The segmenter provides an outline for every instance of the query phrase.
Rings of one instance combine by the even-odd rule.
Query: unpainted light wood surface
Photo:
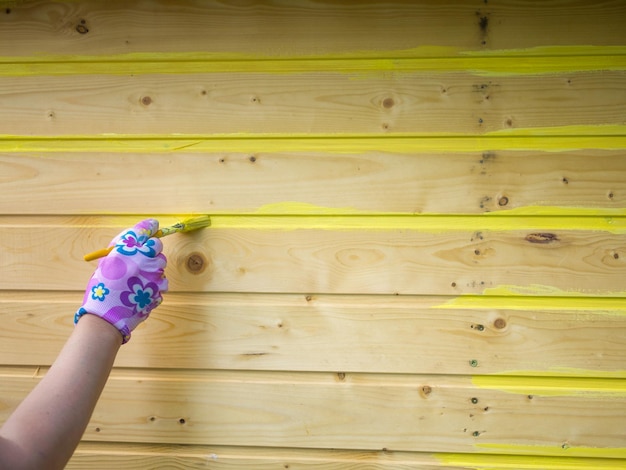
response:
[[[165,214],[177,214],[183,207],[190,213],[201,213],[209,208],[211,213],[302,213],[306,205],[307,213],[327,213],[329,208],[345,213],[474,214],[509,211],[530,206],[550,206],[616,210],[626,205],[626,150],[576,150],[542,151],[488,149],[488,145],[498,146],[499,142],[487,142],[484,151],[451,152],[394,150],[398,142],[382,139],[368,144],[370,149],[361,153],[340,153],[323,150],[301,151],[295,138],[292,151],[268,151],[261,141],[247,153],[214,152],[136,153],[64,153],[0,153],[0,169],[4,191],[0,203],[1,214],[96,214],[100,213],[133,214],[155,211]],[[298,201],[301,207],[285,207],[285,201]],[[85,184],[89,185],[89,192],[82,190]]]
[[[554,75],[486,76],[461,70],[455,73],[411,72],[342,74],[319,71],[312,73],[235,73],[110,76],[90,73],[86,63],[84,75],[61,76],[3,77],[0,87],[2,134],[25,135],[190,134],[194,135],[251,134],[357,134],[380,135],[400,133],[480,135],[490,131],[554,127],[624,124],[623,104],[626,99],[626,71],[593,71]]]
[[[15,59],[50,55],[73,56],[136,53],[214,53],[226,57],[242,55],[250,59],[272,56],[289,58],[310,55],[337,54],[349,58],[362,53],[389,54],[393,57],[400,51],[424,56],[459,52],[579,46],[623,46],[623,20],[626,9],[622,1],[604,0],[592,3],[582,0],[537,3],[530,1],[516,2],[448,1],[444,3],[427,0],[386,2],[368,1],[356,3],[351,1],[325,2],[262,1],[251,3],[188,0],[170,4],[163,2],[137,2],[131,7],[122,0],[99,0],[86,4],[57,1],[17,2],[13,0],[1,0],[5,10],[0,18],[0,56]]]
[[[527,305],[497,306],[477,296],[467,300],[473,303],[451,302],[448,297],[283,295],[253,294],[173,294],[166,295],[166,301],[134,335],[133,340],[117,358],[116,366],[140,368],[307,371],[419,374],[512,374],[626,378],[623,368],[626,328],[625,308],[620,301],[611,299],[522,299]],[[7,364],[49,366],[65,340],[72,320],[68,314],[77,308],[77,293],[13,293],[0,294],[0,316],[5,336],[0,346],[0,355]],[[29,341],[36,341],[37,348],[23,348]]]
[[[236,292],[352,294],[441,295],[479,294],[499,287],[543,285],[550,289],[538,289],[533,295],[570,295],[577,293],[602,296],[624,297],[623,277],[626,272],[626,249],[622,234],[600,231],[563,229],[545,232],[529,226],[526,230],[507,229],[506,222],[494,230],[466,230],[461,224],[446,231],[421,231],[419,224],[405,226],[395,218],[393,227],[377,226],[373,216],[372,226],[355,227],[333,226],[334,217],[321,218],[329,225],[323,228],[307,228],[307,216],[293,218],[282,217],[276,222],[286,224],[268,228],[212,226],[209,230],[166,238],[164,242],[169,259],[168,274],[171,289],[177,292]],[[11,290],[78,290],[93,267],[82,259],[83,254],[105,246],[123,227],[99,229],[95,220],[95,225],[84,227],[62,225],[40,226],[0,226],[0,235],[6,271],[11,273],[0,278],[0,288]],[[55,276],[49,276],[47,266],[54,266]]]
[[[115,371],[110,378],[85,435],[87,440],[117,442],[122,435],[126,442],[229,445],[282,446],[301,448],[332,448],[378,450],[498,453],[499,446],[537,446],[535,453],[542,453],[542,448],[554,449],[576,443],[578,455],[593,457],[598,447],[619,447],[623,438],[623,381],[616,379],[594,379],[593,390],[588,390],[588,380],[516,378],[485,386],[463,377],[306,373],[249,372],[243,376],[237,372],[149,371],[128,369]],[[42,371],[37,368],[2,370],[5,404],[12,408]]]

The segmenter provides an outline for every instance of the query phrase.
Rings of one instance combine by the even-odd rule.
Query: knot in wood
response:
[[[383,107],[387,109],[389,109],[393,107],[395,103],[393,99],[391,98],[385,98],[382,103]]]
[[[83,18],[75,28],[78,33],[83,35],[88,33],[89,31],[88,27],[86,26],[86,22]]]
[[[186,267],[189,272],[193,274],[199,274],[204,271],[206,265],[206,261],[204,257],[199,253],[192,253],[188,258],[186,263]]]

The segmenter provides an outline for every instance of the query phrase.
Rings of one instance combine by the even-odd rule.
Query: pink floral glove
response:
[[[147,219],[124,231],[114,238],[109,246],[114,246],[113,250],[105,257],[101,259],[87,286],[82,307],[75,313],[74,324],[85,314],[94,314],[109,322],[119,330],[123,338],[123,343],[128,342],[135,327],[147,318],[150,312],[162,302],[161,292],[167,291],[168,282],[164,275],[166,259],[162,252],[162,243],[160,239],[151,237],[157,232],[159,225],[157,220]]]

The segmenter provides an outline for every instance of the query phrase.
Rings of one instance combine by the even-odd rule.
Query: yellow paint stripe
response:
[[[466,52],[454,55],[454,49],[426,47],[418,50],[384,51],[360,51],[348,54],[301,57],[278,57],[243,54],[221,54],[198,52],[176,53],[139,53],[93,56],[57,55],[20,57],[0,56],[0,76],[62,75],[109,74],[119,75],[136,74],[243,73],[296,73],[319,72],[357,73],[378,72],[450,72],[467,71],[481,75],[524,74],[538,75],[543,74],[606,70],[626,70],[626,58],[623,47],[609,47],[530,50],[509,50],[495,51],[491,54]]]
[[[599,448],[579,447],[573,446],[566,442],[558,446],[523,445],[511,444],[487,443],[477,443],[474,448],[478,451],[493,453],[519,455],[532,455],[551,456],[574,457],[606,458],[615,459],[626,459],[626,448]]]
[[[472,377],[472,384],[478,388],[488,390],[492,390],[532,397],[537,396],[547,397],[560,396],[575,396],[591,398],[626,398],[626,379],[622,378],[602,377],[585,377],[547,376],[545,371],[531,371],[531,375],[518,376],[508,375],[476,375]]]
[[[626,149],[626,133],[623,126],[610,128],[619,134],[601,134],[607,130],[589,127],[586,131],[591,133],[556,135],[547,136],[506,134],[460,135],[414,135],[410,136],[396,135],[381,136],[321,135],[290,135],[274,136],[262,134],[182,136],[101,135],[91,136],[24,136],[0,135],[0,152],[64,152],[169,153],[175,152],[198,153],[255,152],[322,152],[342,154],[358,154],[368,152],[407,153],[430,152],[434,153],[469,152],[479,152],[495,150],[562,152],[570,150],[585,149],[615,150]]]
[[[501,455],[438,453],[433,456],[443,465],[447,467],[480,470],[588,470],[613,470],[626,468],[626,460],[618,459],[567,457],[540,456]],[[615,451],[611,449],[606,453],[612,455]],[[551,447],[550,452],[555,452]],[[562,454],[568,454],[564,450]],[[539,447],[537,451],[544,447]]]
[[[572,216],[558,217],[527,216],[505,217],[479,215],[475,216],[453,215],[449,216],[431,215],[394,215],[384,214],[350,215],[345,213],[351,209],[342,209],[342,215],[273,215],[211,214],[212,228],[268,230],[291,230],[306,229],[311,230],[356,231],[360,230],[383,231],[409,230],[424,233],[440,234],[456,232],[472,233],[479,231],[485,232],[536,231],[600,231],[618,234],[626,234],[626,217],[616,217],[614,210],[607,210],[614,215],[603,214],[603,209],[594,210],[599,217]]]
[[[620,296],[612,297],[596,297],[579,292],[570,292],[568,296],[563,297],[555,294],[554,296],[540,295],[531,296],[511,293],[504,295],[493,294],[486,292],[482,295],[467,295],[459,296],[449,300],[443,304],[431,307],[437,309],[472,310],[481,310],[490,309],[520,311],[535,311],[539,312],[554,311],[589,312],[607,315],[626,315],[626,292],[620,293]],[[524,290],[520,288],[518,292]]]

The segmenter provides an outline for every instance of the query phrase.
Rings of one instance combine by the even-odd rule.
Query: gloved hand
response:
[[[123,343],[128,342],[135,327],[147,318],[150,312],[162,302],[162,293],[168,289],[168,282],[164,275],[166,259],[162,252],[162,243],[160,239],[151,237],[157,232],[159,225],[157,220],[147,219],[124,231],[114,238],[109,246],[114,246],[113,250],[105,257],[101,259],[87,286],[82,307],[75,313],[74,324],[85,314],[94,314],[115,326],[123,336]]]

